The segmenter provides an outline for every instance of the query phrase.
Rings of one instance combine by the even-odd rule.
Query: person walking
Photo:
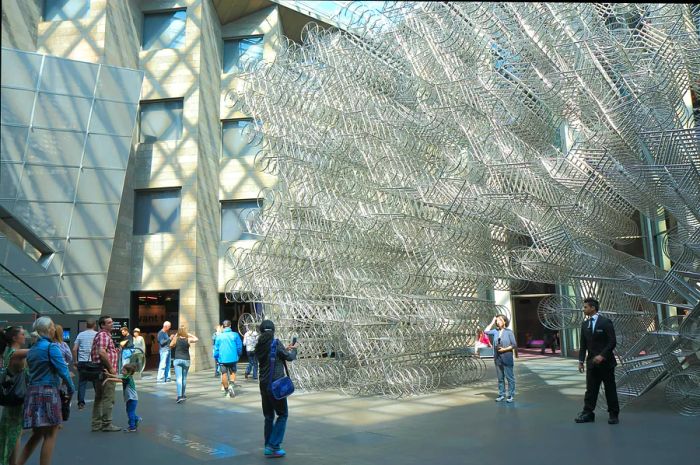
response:
[[[131,358],[131,362],[136,366],[136,377],[140,378],[142,372],[145,365],[146,344],[144,339],[141,335],[141,332],[139,328],[134,328],[133,333],[133,340],[134,352]]]
[[[73,358],[78,374],[78,410],[83,410],[85,407],[85,395],[88,382],[85,376],[84,371],[87,363],[91,361],[90,355],[94,339],[97,332],[95,331],[96,321],[91,318],[86,321],[86,330],[80,332],[76,338],[73,348]],[[96,390],[94,381],[91,381],[94,390]]]
[[[23,421],[23,404],[15,406],[4,406],[0,420],[0,463],[7,465],[15,465],[20,453],[21,438]],[[21,326],[10,326],[0,331],[0,354],[2,354],[2,366],[8,374],[13,376],[27,369],[26,359],[29,350],[23,348],[26,340],[26,334]]]
[[[212,335],[212,353],[213,353],[216,340],[216,339],[220,333],[221,334],[223,330],[223,326],[218,324],[215,331]],[[219,378],[221,374],[220,370],[220,366],[219,363],[218,363],[215,358],[215,377]]]
[[[237,368],[237,363],[242,352],[242,344],[241,339],[238,333],[232,331],[230,319],[223,322],[223,332],[217,336],[214,346],[214,356],[216,363],[220,364],[222,385],[224,389],[224,395],[231,398],[235,397],[234,387]]]
[[[32,429],[32,434],[26,443],[20,456],[16,461],[17,465],[24,465],[38,446],[41,444],[40,457],[39,461],[40,465],[50,465],[57,438],[59,427],[62,423],[61,400],[59,393],[59,386],[62,380],[65,385],[68,397],[72,396],[74,388],[66,362],[57,344],[52,343],[56,330],[54,323],[49,317],[39,317],[34,324],[34,329],[40,337],[27,354],[27,361],[29,369],[29,384],[23,408],[23,429]]]
[[[601,383],[603,382],[609,415],[608,424],[619,424],[619,406],[615,378],[615,368],[617,364],[613,351],[616,346],[616,337],[613,322],[609,319],[599,314],[599,302],[593,298],[586,298],[583,304],[583,312],[588,318],[581,324],[579,360],[579,372],[586,372],[586,388],[583,411],[575,419],[576,423],[595,422],[595,409]]]
[[[255,353],[255,347],[257,343],[259,335],[254,326],[248,329],[244,335],[243,342],[247,352],[248,364],[245,373],[245,380],[252,373],[252,379],[257,380],[258,378],[258,364]]]
[[[517,345],[513,331],[507,328],[509,321],[505,315],[499,313],[485,329],[484,333],[491,335],[493,339],[494,355],[494,362],[496,366],[499,392],[495,402],[500,402],[505,399],[507,403],[512,403],[514,399],[516,383],[514,373],[514,351]],[[508,383],[508,394],[506,398],[505,379]],[[498,329],[492,330],[491,328],[495,324]]]
[[[264,426],[264,455],[268,457],[284,457],[286,452],[281,446],[284,438],[288,416],[288,406],[287,399],[275,399],[270,390],[271,382],[285,376],[284,361],[293,361],[297,354],[296,345],[289,345],[285,348],[281,342],[274,337],[275,326],[271,320],[265,320],[260,325],[260,335],[255,350],[259,364],[260,381],[259,385],[262,403],[263,414],[265,419]],[[271,351],[274,342],[276,351],[274,367],[271,362]]]
[[[158,332],[157,339],[159,347],[159,352],[160,358],[158,372],[156,382],[170,382],[170,376],[171,353],[170,344],[171,338],[168,332],[171,327],[171,323],[168,321],[164,321],[162,329]]]
[[[177,403],[183,403],[186,399],[186,386],[187,376],[190,365],[190,355],[189,350],[191,344],[198,342],[198,338],[192,334],[188,333],[186,325],[182,324],[178,329],[177,335],[171,339],[170,348],[174,349],[173,358],[173,365],[175,370],[177,390]]]
[[[113,319],[106,315],[99,318],[98,323],[100,329],[94,339],[91,352],[91,361],[94,363],[101,363],[106,371],[113,375],[117,373],[117,369],[119,357],[119,353],[111,337],[111,333],[113,326]],[[95,399],[92,414],[92,432],[98,431],[111,432],[121,431],[121,428],[112,423],[112,415],[115,398],[115,386],[113,383],[103,384],[100,382],[96,382]]]

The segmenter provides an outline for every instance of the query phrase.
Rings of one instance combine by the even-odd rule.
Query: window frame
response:
[[[151,236],[161,234],[167,234],[172,235],[180,233],[182,206],[182,186],[176,186],[174,187],[144,188],[140,189],[134,189],[134,197],[132,221],[133,221],[132,228],[132,236]],[[177,226],[175,231],[163,231],[153,232],[137,233],[136,230],[137,220],[136,222],[138,200],[139,194],[148,193],[157,193],[160,192],[178,192],[179,201],[177,209]],[[148,223],[150,226],[150,215]]]
[[[188,8],[186,7],[180,7],[176,8],[154,9],[155,10],[142,11],[142,22],[140,42],[140,52],[152,52],[160,50],[180,50],[186,46],[187,31],[186,33],[187,21],[189,16],[187,12]],[[185,24],[183,44],[181,47],[171,47],[149,48],[148,49],[144,48],[146,39],[146,16],[153,15],[161,15],[167,13],[175,13],[181,11],[185,11]]]
[[[247,198],[245,199],[234,199],[220,200],[220,242],[230,243],[245,240],[260,240],[260,235],[251,232],[247,230],[240,235],[237,239],[224,239],[224,223],[223,219],[224,209],[225,205],[235,205],[236,203],[255,202],[257,206],[258,211],[261,211],[263,207],[263,198]],[[237,214],[239,221],[241,220],[240,215]]]
[[[47,19],[46,14],[47,6],[47,2],[52,0],[42,0],[41,7],[41,22],[48,22],[71,21],[75,21],[87,18],[89,15],[91,8],[91,0],[84,0],[87,6],[87,10],[83,16],[72,18]]]
[[[139,101],[139,106],[137,114],[138,136],[138,144],[153,144],[165,142],[178,142],[183,140],[185,130],[184,117],[184,97],[179,97],[175,98],[170,98],[147,100],[143,100]],[[149,105],[149,104],[166,103],[169,102],[182,102],[181,130],[179,139],[170,139],[156,140],[151,142],[145,141],[141,142],[142,136],[142,108],[144,104]]]
[[[222,74],[239,74],[241,71],[239,65],[240,63],[236,65],[236,69],[232,69],[228,71],[225,69],[226,59],[226,42],[233,41],[239,41],[245,39],[251,39],[260,38],[261,42],[260,44],[263,48],[261,56],[259,61],[263,61],[264,57],[264,49],[265,39],[264,41],[265,34],[251,34],[249,35],[243,35],[227,37],[223,37],[222,49],[222,53],[221,70]],[[240,54],[239,57],[240,60]]]
[[[242,155],[238,154],[234,156],[225,156],[224,151],[224,137],[225,125],[228,123],[232,123],[237,122],[246,121],[253,125],[259,124],[254,118],[250,117],[243,117],[239,118],[231,118],[220,120],[221,131],[220,132],[221,143],[220,160],[227,160],[242,159],[246,157],[254,157],[255,154]],[[262,142],[255,145],[262,146]]]

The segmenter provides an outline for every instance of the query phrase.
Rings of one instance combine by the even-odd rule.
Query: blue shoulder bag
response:
[[[271,345],[270,360],[270,390],[274,398],[278,400],[284,399],[294,392],[294,386],[290,377],[286,363],[283,359],[286,376],[285,376],[273,381],[273,378],[276,366],[277,339],[274,339]]]

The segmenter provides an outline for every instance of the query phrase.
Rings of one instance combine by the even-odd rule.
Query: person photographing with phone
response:
[[[272,383],[285,377],[286,361],[295,361],[297,354],[297,343],[294,337],[293,343],[285,347],[274,335],[275,329],[274,323],[268,319],[260,323],[258,340],[255,350],[259,365],[259,381],[263,412],[265,418],[264,433],[264,455],[268,457],[282,457],[287,454],[281,447],[284,437],[288,415],[287,397],[279,399],[273,396]]]
[[[485,328],[484,333],[493,337],[494,357],[494,362],[496,366],[499,392],[495,401],[500,402],[505,399],[508,404],[514,401],[515,388],[514,363],[514,356],[513,352],[517,345],[513,331],[507,328],[509,322],[507,316],[500,314],[493,318],[492,322]],[[506,379],[508,383],[508,395],[506,398],[505,383]],[[495,324],[498,329],[492,330],[491,328]]]

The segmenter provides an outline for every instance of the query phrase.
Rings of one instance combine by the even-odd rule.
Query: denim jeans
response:
[[[176,359],[172,362],[175,370],[177,390],[177,395],[178,399],[185,396],[186,384],[187,376],[190,365],[190,360]]]
[[[251,351],[247,352],[248,360],[248,364],[246,370],[245,375],[249,375],[252,369],[253,376],[253,380],[258,378],[258,365],[256,356],[254,351],[250,352]]]
[[[79,380],[77,397],[78,395],[78,404],[81,405],[85,404],[85,399],[86,389],[89,382],[93,387],[93,389],[96,389],[94,381],[89,381],[80,376],[80,370],[78,373]],[[84,362],[79,362],[79,371],[80,369],[80,363],[86,363]]]
[[[278,400],[274,398],[268,388],[261,386],[260,388],[263,412],[265,419],[264,429],[265,447],[269,447],[275,450],[280,449],[283,441],[286,428],[286,424],[288,416],[288,410],[287,399]],[[275,413],[278,419],[275,422]]]
[[[138,402],[137,400],[128,400],[126,403],[126,411],[128,418],[128,425],[130,429],[136,428],[139,418],[136,413],[136,410]]]
[[[170,366],[171,350],[169,346],[164,348],[160,348],[160,360],[158,372],[157,377],[157,381],[168,381],[170,378]]]
[[[498,364],[496,366],[498,381],[499,396],[505,396],[505,384],[504,377],[508,382],[508,397],[513,397],[515,393],[515,384],[514,367]]]

